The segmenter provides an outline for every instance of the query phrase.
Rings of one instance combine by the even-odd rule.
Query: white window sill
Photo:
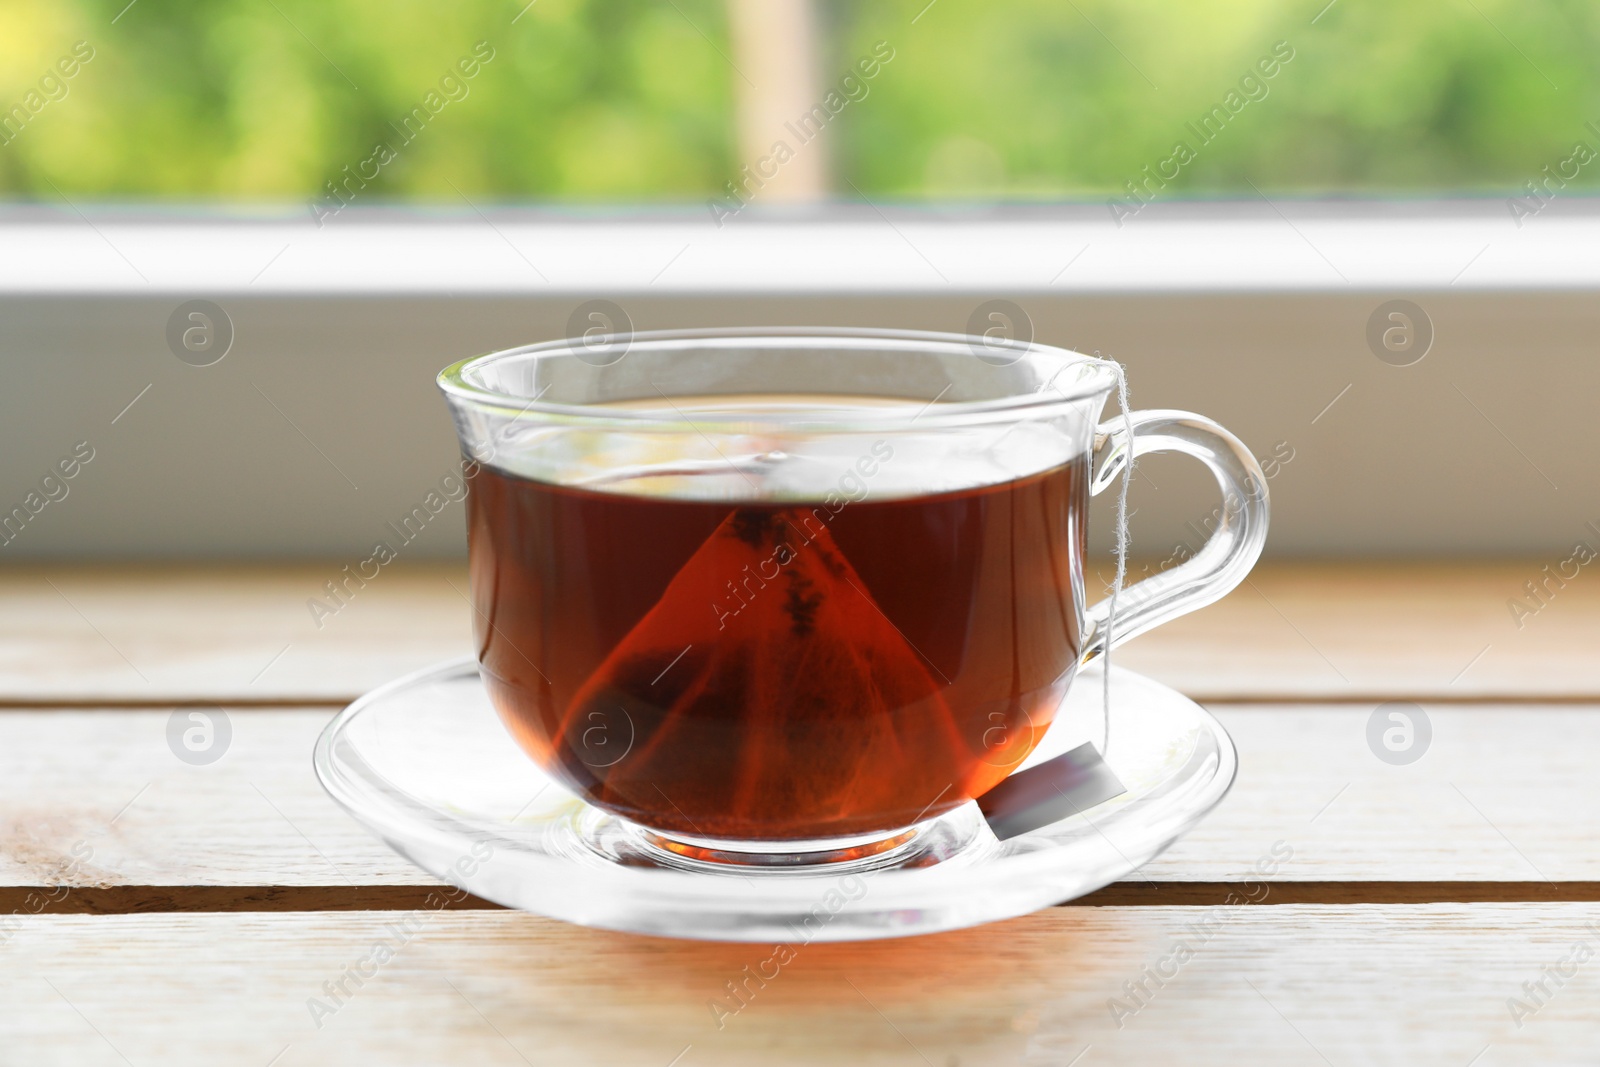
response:
[[[1425,204],[1304,204],[1153,205],[1117,227],[1102,207],[944,213],[862,207],[821,210],[808,217],[747,213],[716,227],[706,211],[586,218],[547,212],[455,212],[447,216],[351,209],[319,226],[298,213],[252,219],[33,209],[0,214],[0,293],[203,293],[775,293],[984,291],[1006,293],[1089,292],[1290,292],[1356,290],[1550,290],[1600,287],[1600,213],[1582,200],[1559,201],[1518,227],[1502,200]]]

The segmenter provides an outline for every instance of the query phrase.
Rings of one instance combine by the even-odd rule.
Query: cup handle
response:
[[[1112,648],[1171,619],[1219,600],[1243,581],[1263,550],[1268,526],[1268,495],[1266,477],[1252,454],[1233,434],[1211,420],[1189,412],[1155,409],[1131,412],[1126,418],[1132,429],[1131,449],[1124,417],[1119,416],[1096,427],[1090,494],[1097,495],[1118,481],[1126,463],[1144,454],[1175,451],[1197,458],[1210,469],[1222,493],[1222,505],[1212,512],[1215,530],[1196,554],[1178,565],[1124,588],[1118,598]],[[1082,659],[1085,664],[1105,652],[1106,624],[1111,602],[1109,597],[1086,609],[1087,628]]]

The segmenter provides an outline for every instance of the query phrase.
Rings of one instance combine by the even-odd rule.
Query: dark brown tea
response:
[[[861,835],[892,830],[944,812],[990,789],[1020,763],[1048,728],[1079,661],[1086,470],[1081,460],[1015,481],[923,497],[764,503],[683,500],[543,484],[485,466],[472,482],[468,504],[475,625],[480,661],[494,704],[520,744],[539,764],[587,801],[661,832],[702,837],[773,841]]]

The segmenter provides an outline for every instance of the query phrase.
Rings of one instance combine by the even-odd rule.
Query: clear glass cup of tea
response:
[[[1175,450],[1203,461],[1223,494],[1211,538],[1194,557],[1125,588],[1117,602],[1115,642],[1218,599],[1241,581],[1261,552],[1267,528],[1267,482],[1250,452],[1225,429],[1199,415],[1162,409],[1101,418],[1118,378],[1115,363],[1044,345],[931,333],[816,329],[756,329],[589,336],[504,351],[459,362],[439,374],[467,461],[469,554],[477,656],[490,699],[513,737],[545,773],[661,850],[699,862],[803,867],[895,851],[940,817],[984,794],[1017,768],[1050,727],[1079,667],[1106,651],[1109,601],[1085,602],[1087,507],[1139,454]]]

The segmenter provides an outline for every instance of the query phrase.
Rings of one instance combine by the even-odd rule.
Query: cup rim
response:
[[[622,335],[629,352],[638,347],[683,342],[784,341],[794,343],[851,341],[966,349],[976,359],[978,349],[1016,352],[1012,364],[1032,355],[1056,361],[1061,366],[1041,388],[997,398],[938,404],[937,396],[913,418],[922,429],[1011,421],[1021,416],[1037,417],[1059,407],[1108,396],[1116,381],[1116,364],[1109,360],[1053,345],[944,332],[841,327],[769,326],[646,331]],[[519,418],[553,419],[568,424],[625,426],[630,428],[773,424],[786,428],[845,423],[887,429],[909,422],[903,409],[850,408],[846,419],[824,414],[746,413],[735,411],[697,411],[690,415],[662,415],[659,411],[621,408],[607,405],[557,403],[488,388],[470,379],[472,372],[499,361],[522,357],[570,353],[579,339],[563,338],[473,356],[451,364],[439,372],[436,382],[447,398],[493,409],[496,413]],[[1065,384],[1055,384],[1069,365],[1093,370]]]

